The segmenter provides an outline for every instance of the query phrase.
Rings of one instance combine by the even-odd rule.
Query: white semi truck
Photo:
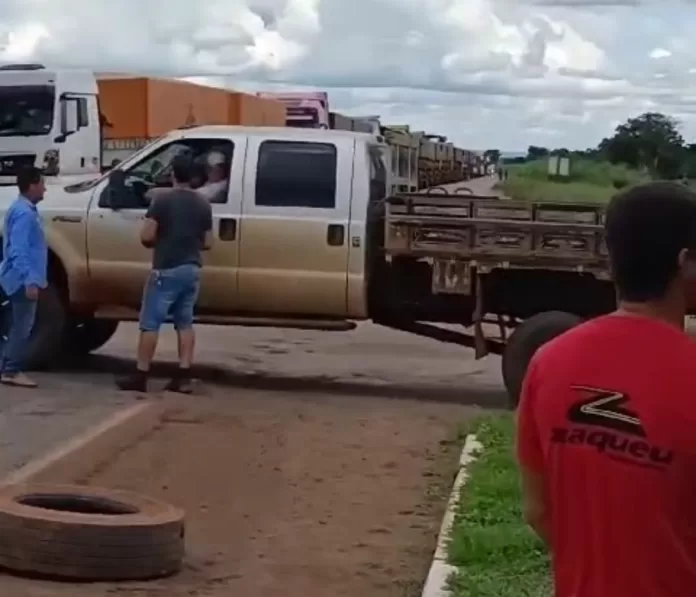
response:
[[[33,165],[43,168],[47,176],[65,183],[97,176],[171,130],[198,125],[284,126],[287,111],[282,103],[231,90],[209,87],[178,80],[72,70],[50,70],[39,64],[11,64],[0,67],[0,185],[15,185],[17,171],[24,166]]]
[[[44,168],[47,175],[57,175],[62,172],[77,176],[97,176],[101,171],[103,162],[99,104],[96,78],[92,73],[66,70],[49,70],[38,64],[6,65],[0,67],[0,185],[15,185],[17,170],[30,164]]]

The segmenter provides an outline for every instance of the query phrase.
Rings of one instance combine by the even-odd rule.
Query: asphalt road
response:
[[[349,332],[313,332],[290,330],[204,326],[199,327],[196,372],[201,393],[221,393],[234,397],[257,391],[288,392],[297,396],[334,394],[368,397],[376,401],[407,399],[488,407],[505,407],[505,394],[500,377],[498,356],[491,356],[476,362],[470,349],[362,323],[356,330]],[[34,374],[41,387],[35,390],[0,387],[0,478],[80,433],[137,400],[136,396],[119,392],[113,386],[114,375],[132,368],[137,329],[136,324],[122,324],[114,338],[101,351],[64,370]],[[176,340],[172,330],[166,329],[162,336],[151,389],[161,389],[167,375],[176,362]]]

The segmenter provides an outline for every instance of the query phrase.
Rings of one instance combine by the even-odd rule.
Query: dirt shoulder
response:
[[[474,412],[464,406],[350,396],[327,396],[213,389],[211,395],[164,402],[167,410],[155,430],[127,449],[110,455],[105,461],[91,463],[89,474],[74,478],[64,472],[54,482],[74,482],[139,491],[172,502],[187,511],[187,557],[185,569],[178,577],[147,584],[69,586],[0,576],[0,593],[20,597],[155,597],[254,595],[262,597],[314,597],[335,596],[408,597],[418,595],[428,568],[446,498],[456,467],[460,442],[457,438],[461,423]]]

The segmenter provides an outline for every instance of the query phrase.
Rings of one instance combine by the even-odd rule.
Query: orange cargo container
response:
[[[229,91],[180,81],[154,78],[132,77],[121,78],[98,78],[98,84],[100,107],[104,122],[104,135],[106,139],[121,140],[145,140],[160,136],[174,129],[187,125],[228,124],[229,109],[228,102]]]
[[[229,97],[228,122],[232,124],[250,126],[285,126],[286,120],[286,108],[284,104],[276,100],[268,99],[240,92],[229,92]]]

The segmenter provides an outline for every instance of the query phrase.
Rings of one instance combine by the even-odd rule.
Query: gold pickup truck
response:
[[[151,252],[139,242],[139,227],[147,207],[148,189],[168,185],[171,158],[184,150],[197,157],[214,150],[228,156],[227,191],[212,199],[215,241],[205,256],[197,320],[203,323],[349,331],[360,319],[475,348],[477,358],[491,352],[502,354],[504,380],[515,405],[528,360],[541,344],[582,320],[614,309],[614,300],[602,237],[602,210],[596,206],[561,204],[532,205],[503,200],[478,198],[465,192],[449,195],[436,189],[426,194],[406,194],[385,198],[390,182],[389,150],[379,136],[342,131],[281,128],[199,127],[173,132],[147,146],[100,179],[50,189],[40,208],[50,249],[48,289],[41,296],[36,324],[28,356],[32,367],[48,366],[66,353],[86,353],[106,344],[120,321],[137,319],[143,285],[150,266]],[[0,204],[7,208],[10,195]]]

